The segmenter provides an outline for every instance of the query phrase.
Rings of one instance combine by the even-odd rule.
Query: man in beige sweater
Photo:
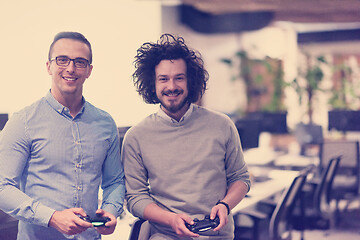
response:
[[[223,114],[214,112],[194,104],[200,99],[205,91],[208,77],[199,53],[187,47],[183,38],[164,34],[157,43],[145,43],[139,48],[135,61],[136,70],[133,77],[137,90],[147,103],[155,104],[160,103],[159,111],[149,116],[128,131],[124,139],[122,159],[124,164],[126,181],[128,210],[134,215],[150,221],[151,229],[151,239],[233,239],[234,225],[231,211],[243,198],[250,188],[249,174],[243,156],[239,136],[236,128],[230,118]],[[198,233],[194,233],[187,228],[186,223],[194,224],[193,218],[204,219],[205,215],[210,215],[211,220],[217,217],[221,220],[218,226],[210,230]]]

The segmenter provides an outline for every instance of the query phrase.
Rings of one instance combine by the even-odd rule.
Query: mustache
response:
[[[181,94],[185,91],[177,89],[176,89],[172,91],[172,90],[163,91],[162,94],[165,95],[176,94],[174,95]]]

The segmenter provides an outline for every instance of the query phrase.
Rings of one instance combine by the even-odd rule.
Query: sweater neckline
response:
[[[180,126],[185,124],[188,120],[193,112],[195,107],[194,104],[191,103],[189,106],[188,110],[186,112],[179,121],[176,120],[172,118],[163,111],[159,105],[159,111],[158,109],[157,115],[165,121],[165,122],[175,126]]]

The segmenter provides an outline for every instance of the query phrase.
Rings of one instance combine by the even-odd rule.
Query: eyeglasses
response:
[[[52,61],[56,60],[55,61],[58,66],[65,67],[69,65],[71,61],[73,61],[76,68],[86,68],[89,64],[89,60],[82,58],[78,58],[72,59],[66,56],[59,56],[49,60]]]

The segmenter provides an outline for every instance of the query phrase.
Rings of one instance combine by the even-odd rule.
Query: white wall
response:
[[[161,23],[161,9],[159,1],[109,0],[63,0],[59,1],[39,0],[19,0],[15,1],[0,1],[0,73],[0,113],[7,113],[11,114],[30,104],[45,95],[51,84],[51,80],[46,70],[47,55],[49,47],[55,34],[61,31],[78,31],[84,34],[92,44],[94,59],[92,76],[85,82],[84,95],[86,99],[95,105],[107,111],[112,115],[119,126],[133,125],[155,110],[156,106],[145,104],[136,92],[132,82],[131,75],[134,69],[132,63],[138,47],[144,42],[157,39],[160,33]]]

